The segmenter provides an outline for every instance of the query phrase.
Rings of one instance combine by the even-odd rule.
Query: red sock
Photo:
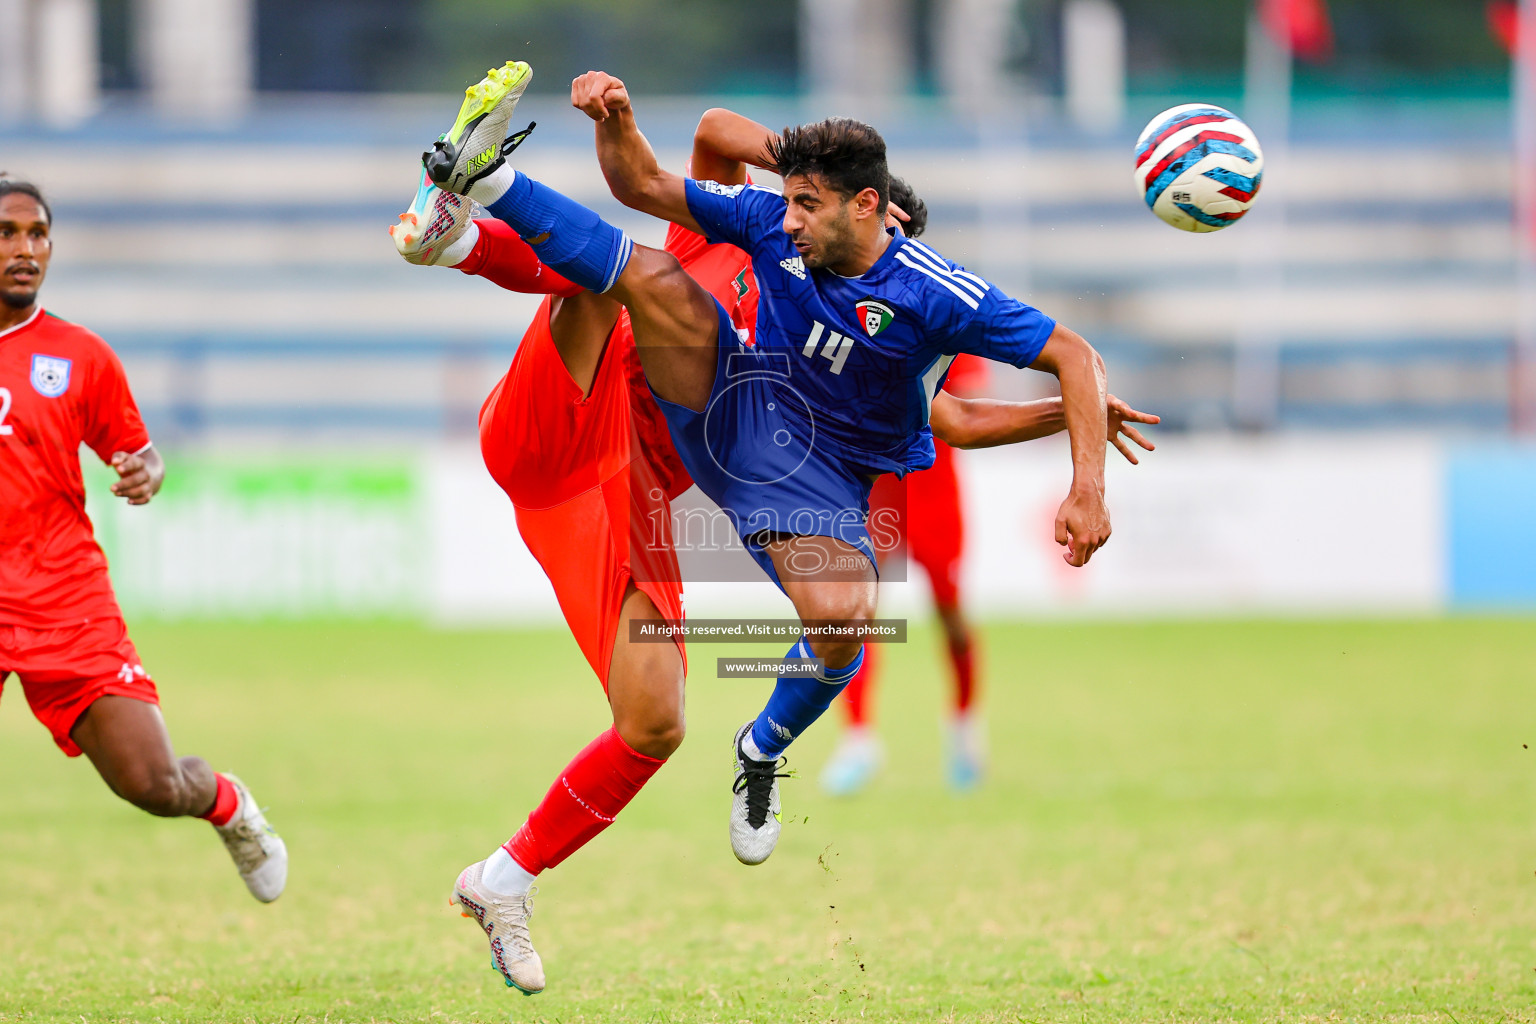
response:
[[[570,762],[536,808],[504,848],[527,871],[536,874],[546,868],[553,868],[604,830],[665,762],[636,752],[611,727],[596,738]]]
[[[464,273],[482,277],[507,290],[524,293],[572,296],[583,290],[581,286],[573,283],[542,263],[529,245],[505,222],[494,219],[475,219],[479,232],[478,239],[469,256],[456,267]]]
[[[218,827],[226,825],[231,819],[238,808],[239,798],[238,791],[225,775],[215,772],[216,784],[216,795],[212,807],[199,817]]]
[[[954,705],[957,712],[965,713],[971,706],[975,697],[974,662],[974,645],[970,636],[958,644],[952,641],[947,645],[954,678]]]
[[[874,685],[878,670],[877,665],[879,644],[865,644],[864,660],[859,670],[843,691],[844,703],[848,725],[855,727],[866,727],[870,720],[870,710],[869,706],[870,692]]]

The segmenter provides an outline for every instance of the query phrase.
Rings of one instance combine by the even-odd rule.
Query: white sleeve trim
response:
[[[952,267],[942,258],[914,240],[911,244],[912,254],[923,261],[936,272],[945,275],[970,291],[979,299],[985,296],[988,287],[980,279]]]
[[[906,252],[897,252],[896,259],[910,268],[924,274],[942,285],[954,294],[973,310],[977,310],[979,306],[977,299],[959,287],[950,279],[935,272],[926,266],[908,258]]]
[[[139,449],[130,454],[137,455],[141,455],[155,444],[152,439]]]

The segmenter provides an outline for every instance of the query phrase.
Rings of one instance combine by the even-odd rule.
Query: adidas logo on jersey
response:
[[[802,281],[806,279],[806,271],[802,260],[798,255],[781,261],[780,267],[798,279]]]

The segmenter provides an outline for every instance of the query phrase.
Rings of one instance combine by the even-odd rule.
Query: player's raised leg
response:
[[[285,888],[288,861],[286,846],[269,825],[247,787],[234,776],[215,772],[201,757],[176,757],[158,706],[132,697],[109,694],[94,701],[71,730],[70,739],[86,754],[111,789],[123,799],[152,814],[166,817],[197,816],[213,824],[252,895],[264,902],[274,901]]]
[[[699,411],[705,408],[715,377],[720,318],[717,301],[685,272],[673,254],[632,243],[627,236],[588,209],[505,165],[472,187],[470,194],[498,219],[508,224],[528,243],[542,262],[589,291],[612,297],[629,309],[636,343],[648,382],[660,398]]]
[[[598,295],[564,278],[542,263],[532,248],[499,219],[471,219],[472,202],[434,187],[424,171],[417,195],[411,206],[389,230],[402,257],[412,264],[451,267],[469,275],[483,277],[502,288],[516,292],[557,296],[548,318],[552,341],[571,378],[584,394],[590,391],[609,336],[617,320],[620,306],[611,296]]]
[[[684,734],[684,674],[681,653],[675,644],[633,644],[628,641],[631,621],[663,619],[649,595],[631,585],[625,594],[616,632],[608,680],[608,694],[615,724],[595,738],[564,768],[546,795],[511,839],[485,860],[463,870],[451,897],[466,916],[474,917],[490,938],[493,964],[509,985],[531,995],[545,988],[543,965],[531,942],[528,926],[537,875],[559,864],[605,830],[680,744]]]
[[[423,158],[431,179],[444,190],[469,196],[511,227],[532,246],[541,261],[571,281],[599,294],[610,294],[629,308],[648,381],[661,398],[702,411],[714,380],[720,318],[715,300],[684,272],[673,255],[638,245],[594,212],[510,167],[499,145],[508,128],[513,111],[532,73],[526,64],[509,62],[469,89],[454,126]]]

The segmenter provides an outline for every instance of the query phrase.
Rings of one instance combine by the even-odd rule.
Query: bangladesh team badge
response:
[[[55,398],[64,394],[68,390],[72,360],[33,353],[31,368],[30,381],[36,391],[46,397]]]
[[[866,298],[858,303],[855,308],[856,315],[869,337],[875,337],[888,327],[895,320],[895,313],[888,305],[870,298]]]

